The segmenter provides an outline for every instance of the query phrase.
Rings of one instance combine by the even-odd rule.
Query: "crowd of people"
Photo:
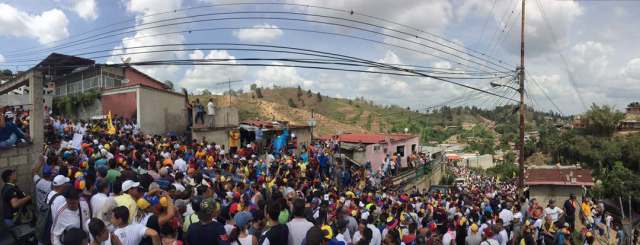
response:
[[[16,172],[8,169],[1,174],[5,184],[2,191],[4,222],[8,227],[28,222],[34,224],[39,244],[239,244],[243,245],[356,244],[441,244],[446,245],[575,244],[571,235],[577,221],[568,207],[582,210],[587,228],[581,232],[581,243],[596,244],[595,233],[600,235],[602,225],[612,226],[600,206],[585,198],[583,204],[578,204],[574,195],[560,209],[552,200],[546,208],[517,190],[515,185],[471,172],[465,168],[450,166],[451,172],[466,181],[447,192],[430,192],[413,188],[408,191],[398,191],[381,182],[377,173],[369,168],[350,165],[333,158],[334,144],[322,141],[299,147],[297,152],[259,153],[255,143],[239,148],[225,147],[224,142],[214,142],[170,136],[147,135],[128,120],[73,121],[57,118],[48,121],[46,132],[47,144],[40,162],[33,169],[34,195],[24,192],[16,184]],[[26,209],[33,204],[36,219],[29,219]],[[73,137],[78,134],[83,135],[81,143],[74,146]],[[418,164],[422,158],[413,156],[411,163]],[[389,166],[389,170],[392,163],[391,158],[381,166]]]
[[[24,109],[22,106],[16,106],[12,107],[4,107],[0,108],[0,149],[4,149],[13,147],[18,144],[25,143],[29,140],[29,111]]]

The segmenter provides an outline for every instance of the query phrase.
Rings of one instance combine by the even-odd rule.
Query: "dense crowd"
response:
[[[29,140],[29,111],[24,109],[22,106],[16,106],[12,107],[6,107],[0,108],[0,149],[9,148],[13,147],[18,144],[25,143]]]
[[[46,131],[47,144],[40,162],[33,168],[34,195],[25,194],[16,184],[16,172],[8,169],[1,174],[3,182],[4,222],[7,226],[29,223],[35,224],[38,241],[42,244],[252,244],[290,244],[444,244],[495,245],[518,244],[575,244],[570,235],[577,219],[571,209],[577,209],[587,225],[580,238],[583,244],[597,244],[595,237],[612,224],[601,205],[585,198],[581,205],[573,195],[559,208],[552,200],[546,208],[525,194],[517,193],[515,185],[471,172],[467,169],[450,166],[452,173],[466,181],[447,192],[429,192],[415,188],[405,192],[396,191],[381,179],[393,164],[390,155],[378,171],[366,166],[356,166],[333,157],[337,146],[331,141],[321,141],[297,147],[295,152],[285,148],[278,152],[267,151],[264,155],[254,143],[243,146],[225,147],[225,142],[209,142],[205,139],[186,139],[176,135],[145,135],[133,121],[124,120],[74,121],[59,118],[48,120]],[[414,166],[424,165],[428,159],[411,154],[409,163]],[[30,204],[35,204],[34,212],[38,219],[30,219],[27,211]],[[72,140],[77,134],[84,135],[79,145]]]

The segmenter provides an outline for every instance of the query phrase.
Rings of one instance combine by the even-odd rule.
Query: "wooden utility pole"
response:
[[[524,57],[525,53],[524,39],[525,17],[525,0],[522,0],[521,13],[521,29],[520,58],[520,66],[518,70],[519,74],[519,91],[520,95],[519,110],[519,139],[520,143],[519,146],[519,157],[518,161],[519,167],[519,181],[518,186],[521,191],[524,187],[524,161],[525,129],[525,108],[524,97],[525,89],[524,82],[525,78],[524,74]]]

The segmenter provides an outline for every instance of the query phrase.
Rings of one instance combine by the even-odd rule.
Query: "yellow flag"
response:
[[[111,111],[109,111],[107,117],[107,133],[112,135],[116,133],[116,130],[114,126],[113,125],[112,120]]]

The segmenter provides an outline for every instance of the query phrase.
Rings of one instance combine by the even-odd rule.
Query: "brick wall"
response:
[[[132,68],[125,68],[125,78],[129,80],[129,84],[125,84],[128,86],[132,85],[141,84],[155,88],[160,89],[165,89],[161,83],[152,79],[138,71]]]
[[[101,97],[102,112],[106,115],[110,110],[114,118],[116,114],[117,115],[126,118],[130,119],[136,116],[137,105],[136,98],[136,91],[132,92],[127,92],[115,94],[103,95]]]

